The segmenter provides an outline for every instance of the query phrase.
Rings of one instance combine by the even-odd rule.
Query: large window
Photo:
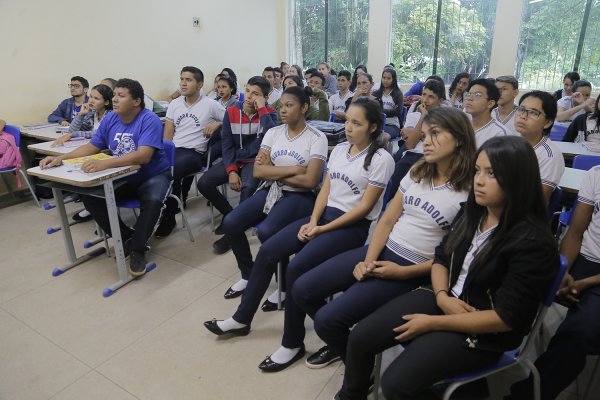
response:
[[[292,62],[304,67],[316,67],[320,62],[327,61],[337,70],[342,69],[350,69],[359,64],[366,64],[368,49],[368,32],[369,0],[293,0],[294,52]]]
[[[527,0],[524,5],[523,16],[516,68],[516,73],[523,88],[536,88],[548,90],[555,89],[562,87],[562,77],[567,72],[575,70],[579,71],[583,79],[591,80],[595,85],[600,85],[600,22],[600,0]]]
[[[486,77],[488,71],[495,20],[496,0],[392,0],[392,16],[391,59],[399,71],[399,80],[406,82],[420,81],[433,74],[440,75],[446,82],[450,82],[458,72],[468,72],[474,77]]]

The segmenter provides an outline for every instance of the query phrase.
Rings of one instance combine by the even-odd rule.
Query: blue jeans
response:
[[[243,279],[249,279],[253,264],[250,248],[245,232],[249,228],[256,226],[259,240],[263,243],[291,222],[311,214],[314,205],[315,197],[313,192],[294,192],[284,191],[283,196],[272,208],[268,215],[262,212],[269,189],[263,188],[255,193],[226,216],[223,221],[223,230],[234,254]]]
[[[406,280],[390,280],[371,278],[358,282],[353,275],[353,271],[357,263],[364,261],[369,246],[365,246],[348,251],[328,260],[299,278],[292,289],[295,301],[308,315],[314,319],[316,332],[329,346],[336,353],[345,360],[348,337],[352,326],[392,299],[410,291],[429,281],[429,277]],[[377,260],[391,261],[403,266],[415,265],[414,263],[399,256],[392,251],[385,247]],[[345,292],[329,303],[325,303],[326,298],[339,292]]]
[[[131,238],[129,249],[134,251],[145,252],[146,244],[152,234],[160,216],[163,204],[171,185],[172,179],[170,170],[164,172],[151,177],[144,181],[139,183],[128,183],[115,189],[115,199],[138,198],[140,201],[140,213],[134,226],[133,231],[119,219],[123,242]],[[81,197],[84,205],[98,224],[107,234],[111,234],[109,218],[105,198],[86,195]]]

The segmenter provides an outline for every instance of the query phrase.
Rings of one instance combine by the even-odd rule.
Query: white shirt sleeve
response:
[[[275,138],[275,133],[274,129],[276,128],[272,128],[267,131],[262,140],[261,145],[261,149],[264,149],[270,152],[274,142]]]
[[[309,151],[310,155],[309,158],[311,159],[316,158],[325,161],[327,160],[328,150],[328,142],[325,134],[321,134],[321,137],[315,136],[311,144]]]
[[[214,120],[221,122],[223,122],[225,111],[225,109],[221,103],[217,101],[214,101],[211,105],[211,115]]]
[[[540,166],[540,172],[542,184],[554,188],[558,185],[561,179],[564,172],[565,167],[564,160],[560,152],[554,155],[554,157],[545,159],[543,163]]]
[[[404,176],[399,185],[399,189],[398,190],[405,194],[410,187],[411,185],[415,184],[415,182],[411,177],[411,172],[409,169],[409,172]]]
[[[407,114],[406,119],[404,126],[405,127],[410,128],[414,128],[418,123],[421,117],[421,113],[419,112],[413,112]]]
[[[596,168],[592,168],[584,174],[581,185],[578,195],[577,201],[590,205],[595,205],[595,199],[598,197],[595,192],[595,188],[600,188],[600,169]]]
[[[177,99],[173,100],[169,103],[166,114],[166,118],[169,120],[174,121],[174,116],[176,103]]]
[[[394,161],[390,154],[383,149],[379,149],[373,156],[369,167],[368,184],[374,186],[381,188],[385,188],[394,171]]]

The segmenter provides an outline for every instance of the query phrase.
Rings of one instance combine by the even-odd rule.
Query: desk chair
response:
[[[21,169],[17,170],[14,166],[0,169],[0,174],[10,173],[19,174],[21,178],[26,184],[32,196],[37,207],[41,207],[40,203],[33,189],[25,172]],[[19,149],[20,143],[20,129],[15,126],[6,124],[4,131],[14,137],[15,142],[17,149]],[[12,195],[12,190],[6,181],[4,182]],[[3,174],[2,176],[3,180],[4,178]]]
[[[551,129],[549,136],[552,141],[554,141],[558,142],[563,141],[564,138],[566,134],[568,127],[569,126],[566,126],[555,123]]]
[[[535,340],[540,330],[545,315],[549,307],[553,304],[555,296],[563,277],[567,270],[568,262],[566,258],[560,255],[560,267],[555,276],[544,301],[540,304],[529,334],[518,348],[505,352],[496,363],[490,366],[470,373],[466,373],[443,380],[435,385],[448,385],[444,392],[443,400],[449,400],[453,392],[460,386],[491,375],[517,365],[529,370],[533,374],[534,380],[534,400],[541,400],[540,383],[540,378],[539,373],[533,362],[525,357],[531,347],[535,345]],[[381,353],[377,355],[375,367],[375,393],[377,393],[380,382]]]
[[[172,193],[170,188],[169,191],[168,196],[176,200],[180,209],[181,216],[183,227],[187,229],[188,236],[190,241],[194,242],[195,240],[185,214],[182,202],[177,196]],[[140,200],[136,198],[129,199],[117,199],[117,208],[126,208],[133,209],[135,215],[137,218],[137,213],[135,210],[140,208]],[[171,171],[173,170],[175,153],[175,146],[171,141],[163,140],[163,147],[166,155],[169,161],[171,167]]]

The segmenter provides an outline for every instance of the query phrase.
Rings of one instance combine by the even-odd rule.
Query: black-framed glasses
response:
[[[80,84],[68,84],[68,86],[67,84],[68,88],[72,88],[77,89],[81,88],[83,86]]]
[[[527,109],[526,107],[522,106],[518,106],[516,109],[516,113],[521,116],[525,116],[527,118],[531,117],[535,119],[539,118],[544,113],[538,110],[534,109]]]
[[[473,97],[477,99],[485,98],[485,95],[481,92],[470,92],[466,91],[468,92],[464,92],[464,98],[467,99]]]

